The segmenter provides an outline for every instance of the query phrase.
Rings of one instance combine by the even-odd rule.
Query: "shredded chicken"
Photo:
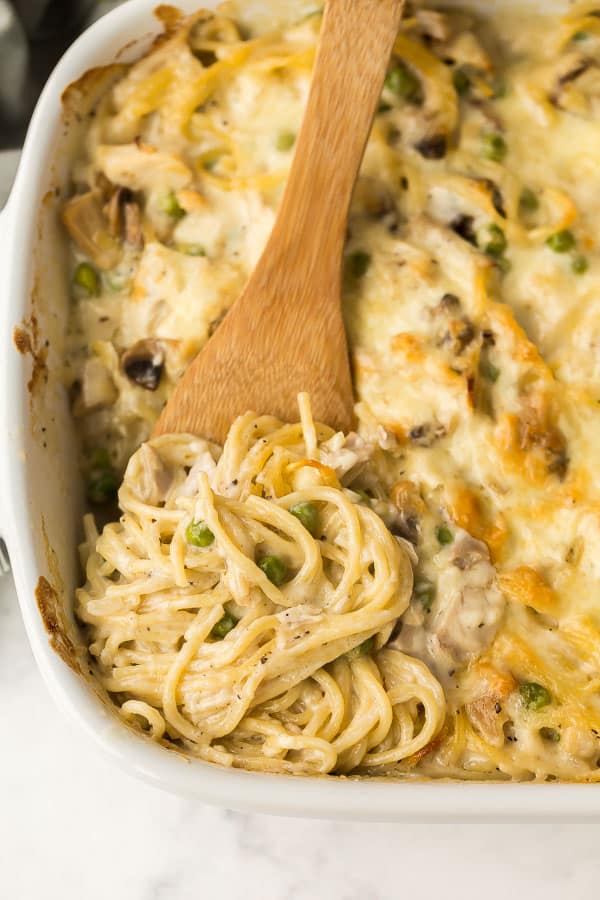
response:
[[[92,356],[84,362],[79,394],[74,409],[75,415],[82,415],[102,407],[107,407],[114,403],[117,397],[117,390],[113,379],[109,370],[97,356]]]
[[[192,181],[192,173],[176,154],[156,151],[152,146],[132,143],[112,146],[103,144],[97,148],[95,161],[98,168],[112,183],[121,185],[135,191],[164,191],[166,187],[175,190],[186,187]]]
[[[356,476],[364,464],[372,458],[374,447],[355,433],[344,434],[340,432],[321,445],[321,462],[333,469],[340,480],[348,482]]]
[[[172,472],[165,464],[157,452],[148,443],[144,443],[139,451],[143,463],[142,476],[139,484],[138,493],[142,500],[152,506],[156,506],[163,501],[172,482]]]
[[[490,561],[487,546],[459,529],[453,543],[441,551],[435,559],[438,569],[437,594],[430,613],[425,622],[421,611],[411,604],[411,615],[405,614],[401,631],[393,643],[401,649],[420,658],[443,678],[453,672],[456,667],[478,657],[494,638],[505,607],[505,601],[495,582],[495,570]]]

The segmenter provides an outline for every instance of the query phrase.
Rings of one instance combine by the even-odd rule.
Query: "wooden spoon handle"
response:
[[[315,417],[339,429],[349,430],[354,415],[350,367],[340,301],[340,271],[349,205],[403,10],[404,0],[328,0],[306,114],[278,217],[266,247],[241,296],[178,383],[155,428],[154,434],[187,431],[222,443],[234,417],[248,410],[276,415],[284,421],[297,421],[297,391],[310,392]]]
[[[403,12],[404,0],[327,0],[308,104],[278,217],[263,261],[277,268],[277,254],[272,253],[273,245],[281,252],[292,252],[295,272],[302,272],[303,281],[314,284],[321,294],[327,281],[326,273],[338,279],[350,200],[382,89],[386,71]],[[299,260],[294,252],[296,248],[303,258]]]

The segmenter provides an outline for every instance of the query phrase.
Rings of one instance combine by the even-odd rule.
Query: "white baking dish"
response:
[[[131,732],[86,678],[72,670],[50,644],[47,628],[63,609],[68,621],[73,589],[78,579],[76,548],[80,518],[80,493],[67,400],[57,377],[68,301],[63,255],[65,250],[56,215],[60,201],[54,190],[67,184],[71,152],[78,128],[74,117],[66,125],[61,117],[61,93],[88,68],[114,61],[120,48],[136,40],[120,57],[130,60],[142,51],[158,28],[152,14],[153,0],[133,0],[94,24],[67,52],[49,80],[34,114],[13,192],[0,221],[2,324],[0,431],[3,441],[0,463],[1,488],[0,531],[8,546],[23,616],[37,662],[53,696],[115,762],[160,787],[223,806],[282,814],[348,819],[414,821],[600,821],[600,788],[591,785],[362,782],[333,778],[305,779],[221,769],[200,761],[191,762]],[[26,387],[32,375],[32,354],[18,355],[13,345],[13,328],[29,318],[28,333],[38,356],[33,394]],[[46,623],[34,595],[41,575],[56,592],[57,611],[52,608],[54,594],[46,589]],[[76,628],[67,621],[64,626],[76,642]],[[47,369],[44,365],[45,340],[49,341]],[[197,5],[193,0],[179,4],[190,9]],[[64,656],[70,651],[63,641]]]

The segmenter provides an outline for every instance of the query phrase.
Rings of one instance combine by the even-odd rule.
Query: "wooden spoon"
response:
[[[353,420],[353,396],[347,346],[340,301],[341,266],[349,205],[403,12],[404,0],[327,0],[308,105],[278,216],[265,250],[244,291],[176,387],[155,428],[154,435],[175,432],[194,433],[222,444],[234,417],[246,411],[272,414],[285,421],[297,421],[297,392],[309,391],[315,418],[337,429],[349,430]]]

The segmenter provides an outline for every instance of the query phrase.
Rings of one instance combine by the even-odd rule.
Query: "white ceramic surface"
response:
[[[79,509],[79,486],[75,483],[72,431],[65,397],[54,375],[69,297],[61,264],[63,251],[51,194],[41,203],[48,189],[67,182],[72,135],[64,135],[60,120],[60,96],[64,88],[86,69],[110,61],[121,46],[156,30],[149,0],[133,0],[101,19],[71,47],[49,80],[34,114],[13,192],[0,223],[0,250],[2,270],[2,346],[0,354],[0,433],[5,439],[0,461],[0,533],[7,540],[23,617],[31,645],[45,682],[57,701],[116,763],[143,778],[177,793],[234,808],[292,815],[347,819],[412,821],[573,821],[600,820],[600,794],[596,786],[536,785],[413,784],[345,781],[340,779],[297,779],[222,769],[199,762],[192,763],[131,733],[80,677],[73,673],[51,649],[33,596],[38,577],[43,574],[69,599],[77,577],[75,550]],[[31,359],[17,355],[11,343],[12,329],[28,314],[30,294],[33,288],[45,299],[39,311],[42,334],[50,338],[50,380],[32,414],[26,385],[30,375]],[[179,5],[192,9],[197,4],[187,0]]]

